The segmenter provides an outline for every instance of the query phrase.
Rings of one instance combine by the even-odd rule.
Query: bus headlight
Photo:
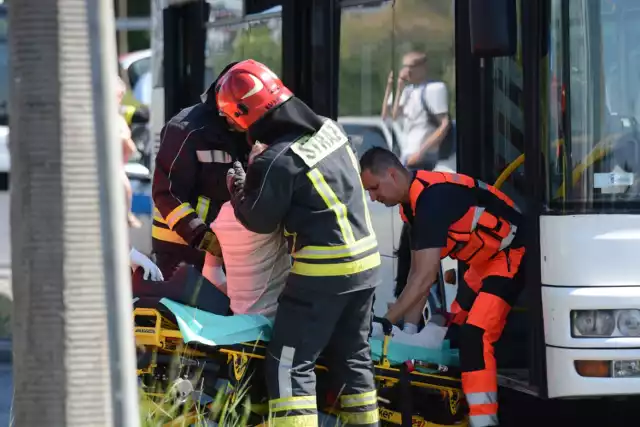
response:
[[[583,337],[608,337],[612,335],[616,326],[615,316],[613,310],[575,310],[571,312],[572,316],[572,327],[574,336]]]
[[[640,310],[619,310],[617,325],[619,330],[622,335],[632,337],[636,337],[640,336]]]

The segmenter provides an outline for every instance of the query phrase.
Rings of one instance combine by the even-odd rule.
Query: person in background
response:
[[[124,167],[132,156],[138,151],[131,137],[131,130],[124,117],[118,113],[116,123],[119,140],[121,141],[123,158],[121,178],[125,187],[127,214],[127,221],[130,227],[140,228],[141,222],[135,216],[131,210],[133,194],[131,184]],[[122,100],[127,87],[119,76],[117,79],[117,98],[118,106],[122,106]]]
[[[445,83],[438,81],[430,81],[427,57],[424,53],[413,51],[404,55],[397,82],[395,100],[392,94],[394,79],[393,71],[389,75],[382,106],[382,119],[400,120],[404,134],[404,142],[401,152],[401,162],[411,170],[423,169],[432,170],[439,161],[441,144],[446,140],[451,128],[448,93]],[[395,294],[397,299],[406,285],[411,263],[410,236],[407,224],[403,224],[397,253],[398,261]],[[426,298],[422,305],[416,305],[404,318],[404,331],[408,333],[416,333],[422,322]],[[430,304],[431,310],[435,310],[438,306],[432,293]],[[454,171],[456,165],[446,164],[444,170]],[[455,164],[455,155],[452,160]]]
[[[401,161],[408,167],[412,169],[419,168],[429,170],[433,169],[438,161],[441,144],[445,141],[451,126],[451,121],[449,115],[449,103],[447,87],[442,81],[430,81],[429,76],[427,56],[423,53],[414,51],[404,55],[397,82],[395,100],[392,95],[393,71],[389,76],[382,107],[382,118],[386,120],[390,116],[392,120],[401,120],[403,130],[405,134],[404,144]]]

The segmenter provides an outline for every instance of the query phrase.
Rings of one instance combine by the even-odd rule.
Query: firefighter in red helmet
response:
[[[470,425],[474,427],[498,426],[497,375],[494,345],[501,335],[509,312],[522,290],[523,281],[518,277],[523,275],[525,249],[523,231],[523,217],[519,209],[509,197],[494,187],[464,174],[423,171],[411,172],[405,169],[393,153],[380,147],[369,149],[361,158],[362,180],[372,199],[388,206],[401,205],[400,213],[404,222],[410,224],[412,265],[407,285],[385,316],[392,323],[396,322],[414,305],[427,296],[440,268],[440,259],[448,256],[469,266],[451,308],[453,327],[459,327],[460,362],[462,373],[462,385],[470,410]]]
[[[379,419],[371,356],[368,341],[375,287],[378,283],[380,257],[366,202],[366,195],[360,179],[357,159],[346,135],[334,121],[320,117],[285,87],[277,76],[264,65],[252,60],[245,60],[232,67],[220,80],[216,88],[217,106],[233,127],[248,133],[250,141],[259,141],[269,147],[256,157],[246,173],[237,162],[229,172],[227,180],[236,217],[250,230],[259,233],[270,233],[283,223],[293,260],[293,264],[281,297],[267,354],[266,366],[272,426],[318,426],[314,366],[321,351],[326,357],[340,393],[341,417],[345,425],[379,426]]]

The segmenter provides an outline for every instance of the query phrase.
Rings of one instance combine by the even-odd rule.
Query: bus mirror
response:
[[[517,21],[515,0],[469,0],[469,20],[471,48],[472,54],[481,57],[515,56],[517,48]]]

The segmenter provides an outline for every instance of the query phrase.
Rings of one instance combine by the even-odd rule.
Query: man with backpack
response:
[[[427,57],[423,52],[412,51],[404,55],[396,87],[396,96],[392,97],[393,71],[389,75],[382,108],[382,118],[400,121],[404,134],[400,162],[410,170],[441,170],[452,172],[456,170],[455,142],[455,127],[449,115],[449,99],[446,85],[440,81],[430,81]],[[408,226],[403,224],[398,251],[398,264],[395,293],[396,299],[405,287],[409,274],[411,258]],[[404,318],[404,332],[416,333],[423,316],[423,305],[417,305]],[[435,301],[430,301],[431,310],[435,308]]]
[[[413,51],[404,55],[402,66],[398,77],[395,100],[391,94],[393,79],[393,71],[389,76],[383,104],[382,115],[383,119],[390,117],[394,120],[400,120],[405,134],[401,160],[408,167],[412,169],[433,169],[437,163],[450,158],[455,152],[455,142],[454,127],[449,115],[448,107],[449,99],[446,85],[440,81],[430,81],[428,77],[427,56],[423,53]],[[452,165],[446,164],[448,168],[455,169],[455,159]]]

